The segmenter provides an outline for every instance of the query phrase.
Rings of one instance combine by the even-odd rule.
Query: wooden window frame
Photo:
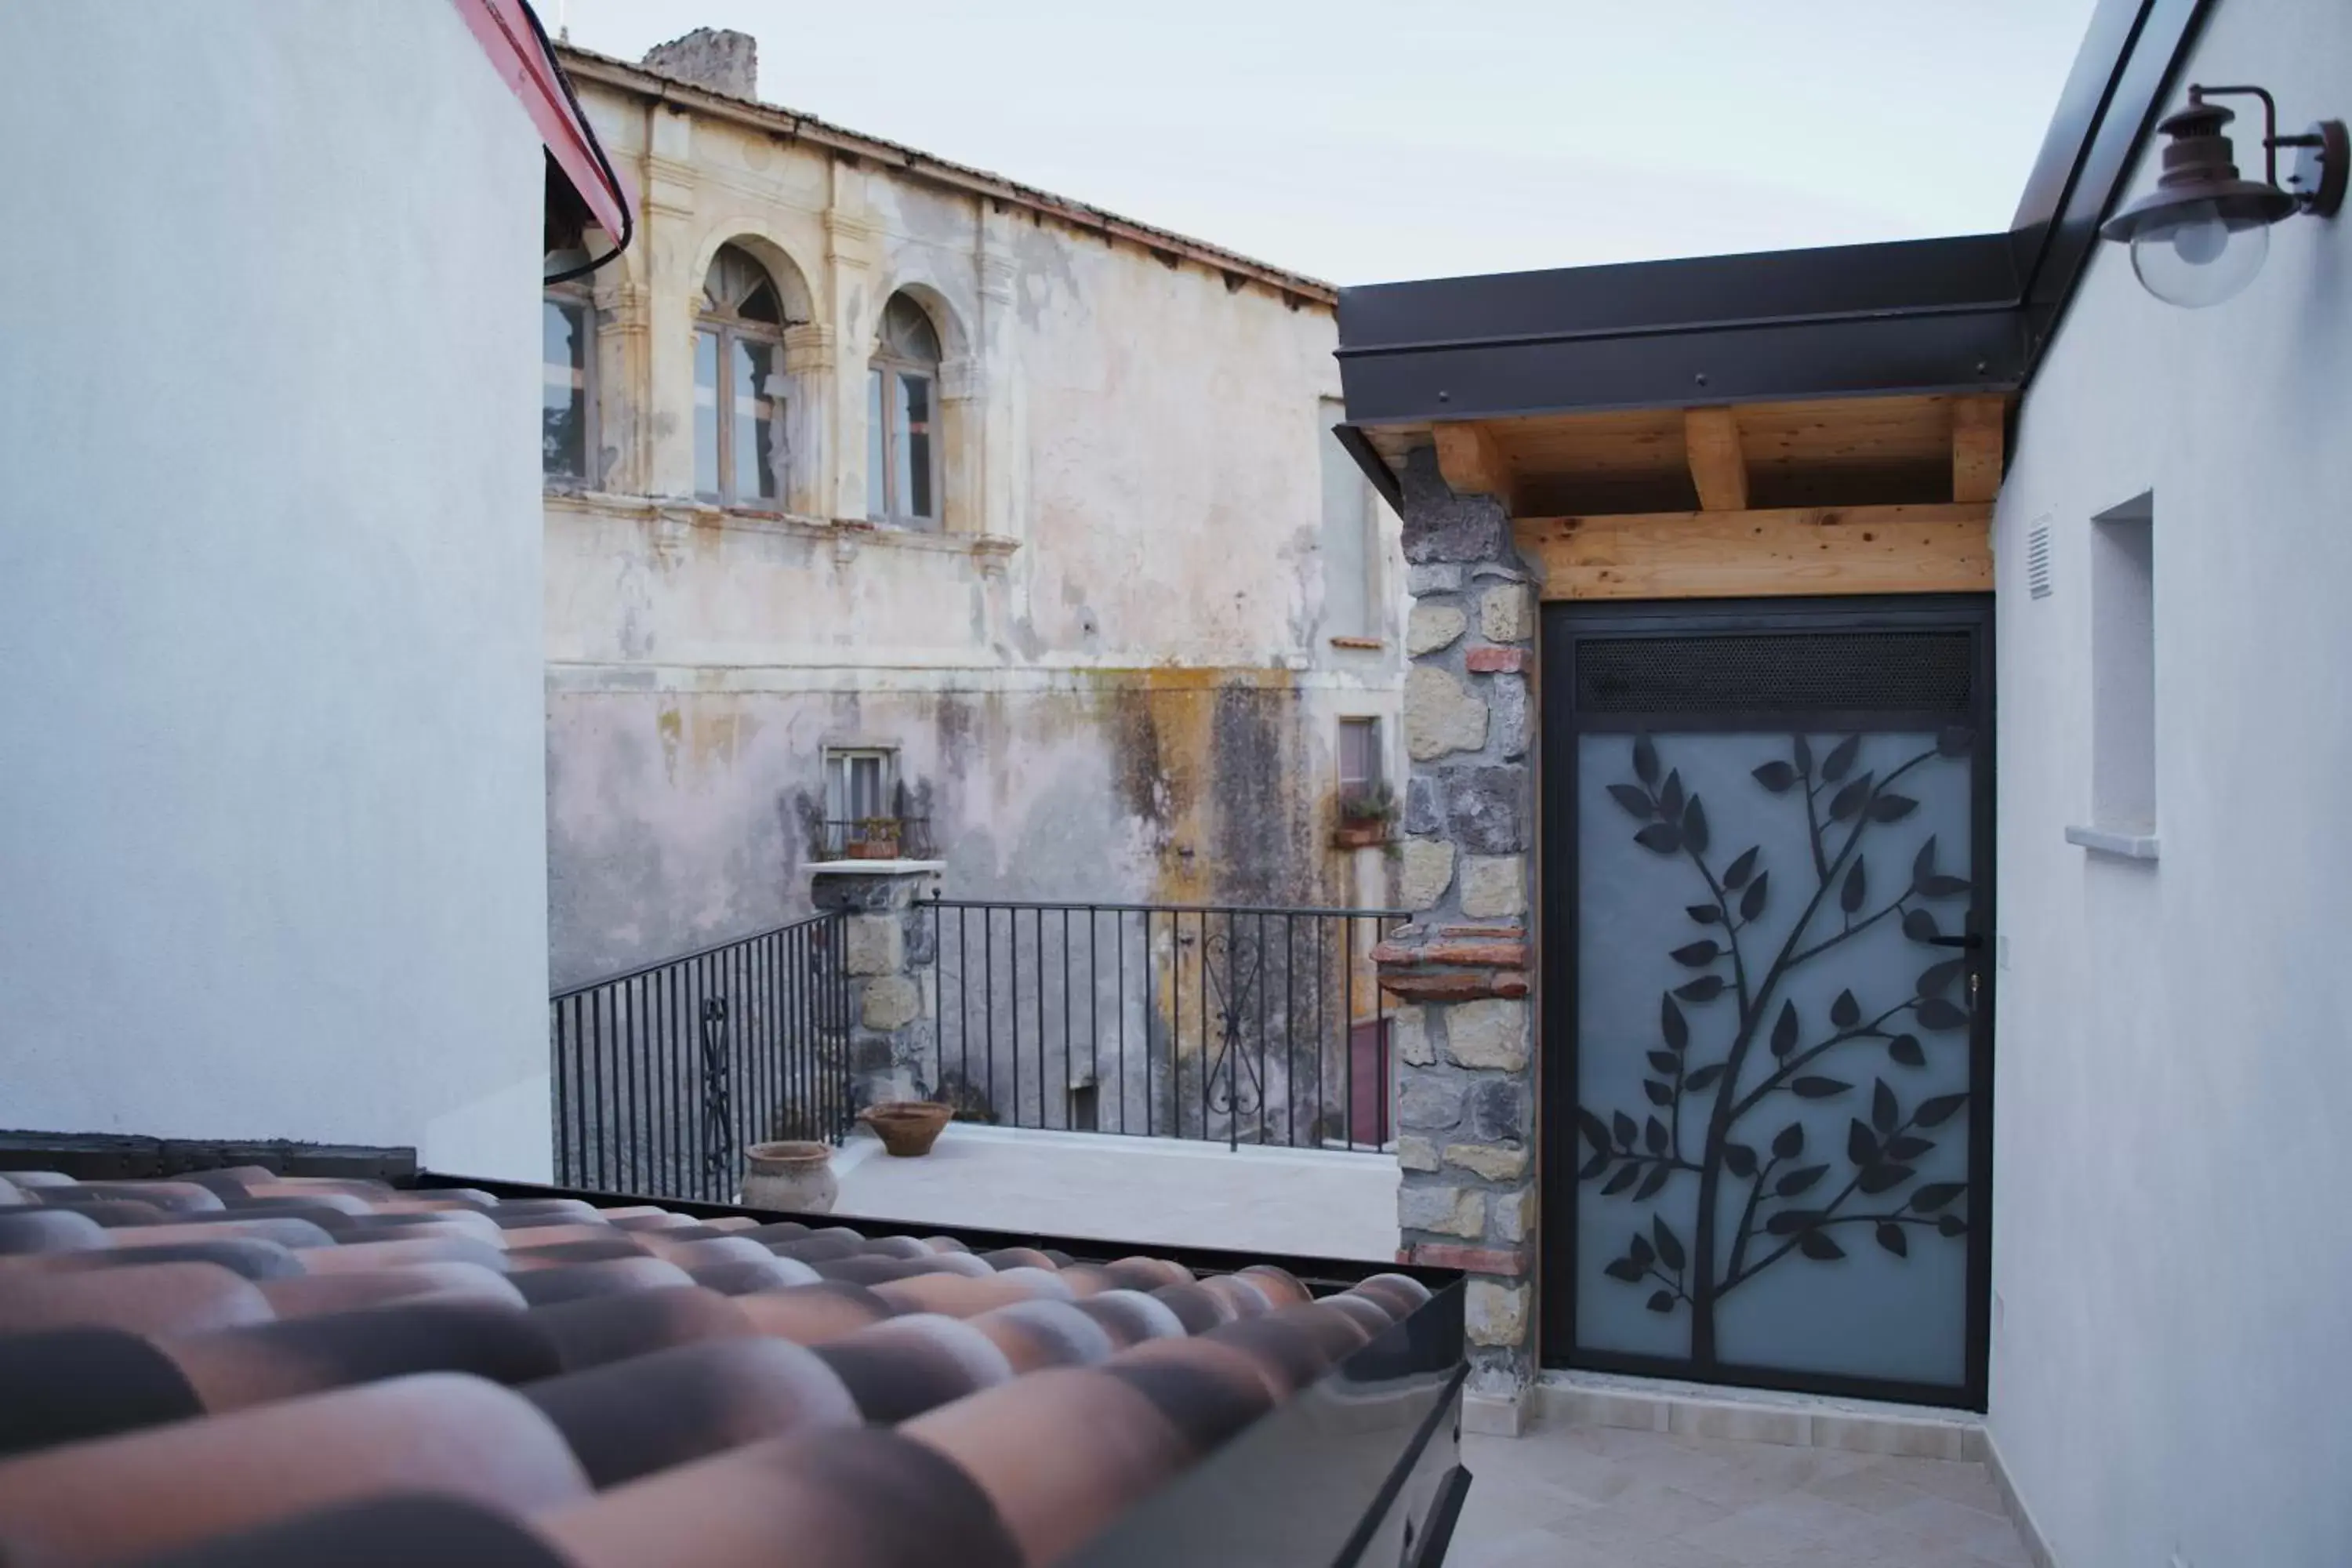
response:
[[[695,489],[696,500],[737,510],[780,514],[787,510],[791,476],[788,466],[779,469],[763,453],[761,459],[776,493],[772,496],[740,496],[734,490],[736,424],[731,369],[733,349],[740,343],[758,343],[771,350],[772,379],[784,381],[786,318],[782,288],[772,271],[747,252],[741,252],[757,268],[779,307],[777,322],[749,320],[709,303],[707,279],[695,322],[695,354],[699,357],[699,340],[706,334],[715,339],[714,415],[716,428],[715,489]],[[770,395],[776,405],[771,425],[789,419],[789,389]],[[698,430],[693,435],[698,468],[701,456]],[[710,268],[719,265],[715,255]]]
[[[867,384],[868,420],[879,418],[880,473],[868,475],[869,521],[889,526],[924,531],[944,531],[947,509],[944,484],[945,413],[941,394],[943,360],[923,361],[887,352],[879,346],[880,329],[877,325],[877,348],[869,360]],[[929,515],[904,510],[904,498],[898,496],[895,453],[900,434],[896,380],[901,375],[919,380],[926,385],[929,409],[927,466],[932,508]],[[922,313],[935,338],[939,336],[938,324],[929,312],[909,298],[908,303]],[[873,504],[877,492],[882,503],[877,510]],[[877,376],[880,383],[880,396],[874,395]],[[893,294],[890,300],[907,298],[904,294]],[[869,463],[875,448],[869,440]],[[890,301],[885,301],[886,320]]]

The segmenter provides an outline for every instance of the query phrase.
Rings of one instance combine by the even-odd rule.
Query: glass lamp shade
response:
[[[2269,233],[2267,221],[2251,221],[2213,200],[2185,202],[2162,212],[2146,215],[2129,240],[2133,268],[2143,286],[2160,300],[2190,309],[2212,306],[2239,294],[2259,272],[2266,257]]]

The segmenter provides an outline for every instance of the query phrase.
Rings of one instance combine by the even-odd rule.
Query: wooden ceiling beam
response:
[[[2003,473],[2005,400],[1997,395],[1956,397],[1952,403],[1952,492],[1954,502],[1990,502],[1996,499]]]
[[[1458,494],[1491,496],[1503,502],[1507,512],[1514,509],[1515,496],[1510,468],[1490,432],[1478,424],[1445,423],[1433,426],[1433,436],[1440,469],[1449,487]]]
[[[1990,502],[1604,515],[1518,520],[1514,526],[1521,552],[1541,567],[1544,599],[1692,599],[1761,596],[1988,592],[1992,588]]]
[[[1736,415],[1730,407],[1693,407],[1685,411],[1685,431],[1687,463],[1702,510],[1708,512],[1742,511],[1749,508],[1748,470]]]

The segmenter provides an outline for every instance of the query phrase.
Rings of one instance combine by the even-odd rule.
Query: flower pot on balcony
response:
[[[851,840],[846,847],[847,858],[862,860],[888,860],[898,858],[900,847],[895,839],[878,839],[867,838]]]
[[[878,1103],[861,1111],[858,1118],[871,1126],[890,1155],[900,1157],[917,1157],[928,1153],[953,1114],[949,1105],[933,1101],[892,1101]]]
[[[787,1141],[752,1144],[746,1152],[746,1170],[741,1200],[746,1206],[806,1214],[830,1213],[837,1195],[837,1181],[829,1165],[833,1149],[824,1142]]]
[[[1385,821],[1343,822],[1334,830],[1333,844],[1337,848],[1354,849],[1378,847],[1386,842],[1389,836],[1389,826]]]

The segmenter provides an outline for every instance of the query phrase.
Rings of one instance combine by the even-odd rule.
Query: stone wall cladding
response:
[[[1537,594],[1514,549],[1505,509],[1490,498],[1454,495],[1426,448],[1412,455],[1404,476],[1403,541],[1416,622],[1433,635],[1413,640],[1405,708],[1406,749],[1412,761],[1403,807],[1404,894],[1417,919],[1375,950],[1383,986],[1397,996],[1401,1259],[1469,1271],[1470,1395],[1511,1409],[1511,1430],[1535,1376],[1537,1173],[1535,1133],[1537,1036],[1529,990],[1533,938],[1528,923],[1535,816],[1532,747]],[[1440,642],[1433,633],[1459,623],[1465,630]]]
[[[928,1099],[938,1087],[929,1079],[934,1060],[933,970],[935,960],[932,919],[917,900],[937,879],[931,871],[842,873],[818,867],[812,875],[811,896],[816,910],[844,911],[842,963],[850,989],[846,1054],[854,1103],[861,1108],[882,1100]]]

